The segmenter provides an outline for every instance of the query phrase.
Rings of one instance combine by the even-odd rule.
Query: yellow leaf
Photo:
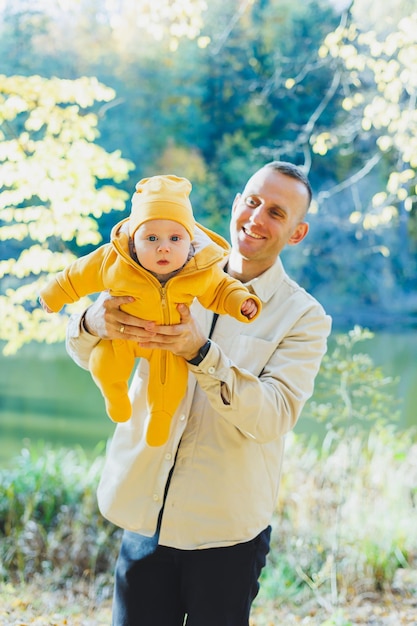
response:
[[[381,192],[376,194],[375,194],[372,199],[372,203],[373,207],[378,207],[382,205],[383,205],[387,198],[387,193],[385,192]]]
[[[361,212],[357,211],[355,211],[351,213],[349,217],[349,221],[353,224],[359,223],[362,217],[362,216]]]

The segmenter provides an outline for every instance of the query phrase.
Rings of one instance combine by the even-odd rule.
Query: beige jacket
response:
[[[133,380],[130,392],[133,409],[132,420],[117,426],[107,453],[107,458],[98,491],[98,500],[102,514],[118,526],[149,536],[154,534],[170,469],[175,464],[162,519],[159,542],[164,545],[185,549],[206,548],[231,545],[250,540],[269,524],[277,501],[285,434],[293,428],[307,399],[311,396],[315,377],[326,349],[326,342],[332,324],[319,303],[289,278],[278,259],[273,267],[246,285],[262,300],[262,314],[251,324],[245,325],[228,316],[219,317],[213,335],[211,348],[199,367],[190,366],[188,392],[173,418],[170,436],[165,445],[153,449],[145,444],[146,396],[148,363],[142,359]],[[80,329],[80,317],[75,315],[68,326],[67,351],[80,366],[87,368],[90,351],[97,340]],[[205,332],[209,332],[213,314],[195,301],[192,311]]]

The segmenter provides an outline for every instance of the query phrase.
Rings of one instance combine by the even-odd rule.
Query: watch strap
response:
[[[206,356],[210,348],[211,342],[209,338],[204,345],[200,347],[200,348],[197,355],[192,359],[186,361],[194,366],[198,366],[203,360]]]

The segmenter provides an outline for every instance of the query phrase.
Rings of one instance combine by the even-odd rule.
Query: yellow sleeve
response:
[[[104,289],[103,276],[103,263],[111,248],[111,244],[106,244],[89,254],[77,259],[66,268],[51,279],[40,292],[40,295],[51,310],[57,313],[66,304],[75,302],[84,296],[99,292]]]
[[[197,298],[203,306],[219,314],[227,314],[240,321],[248,323],[252,322],[259,316],[262,306],[260,299],[255,295],[250,293],[248,289],[238,280],[233,278],[223,271],[220,266],[214,266],[211,269],[211,278],[210,283],[204,294]],[[256,314],[250,319],[241,313],[242,304],[249,299],[253,299],[256,303],[258,308]]]

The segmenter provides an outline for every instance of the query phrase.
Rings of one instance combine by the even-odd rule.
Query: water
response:
[[[0,356],[1,375],[0,380],[0,464],[4,465],[24,447],[42,441],[46,442],[53,447],[67,447],[80,446],[89,454],[98,446],[103,446],[113,431],[114,425],[106,415],[101,395],[92,380],[89,373],[75,365],[66,353],[63,345],[50,346],[34,344],[25,347],[15,355],[7,357]]]
[[[398,397],[402,405],[401,418],[401,425],[405,427],[417,426],[417,330],[394,334],[386,332],[379,332],[370,340],[359,344],[362,352],[367,352],[372,358],[375,364],[381,366],[386,375],[399,378],[398,387]]]
[[[0,466],[8,465],[23,447],[43,441],[54,447],[68,447],[79,446],[92,455],[102,450],[114,429],[114,425],[105,414],[103,401],[100,393],[91,379],[89,373],[77,367],[66,354],[64,346],[50,346],[34,344],[25,347],[16,355],[8,357],[0,356],[1,375],[0,380]],[[377,332],[373,339],[359,344],[360,350],[369,353],[375,364],[382,367],[386,375],[400,378],[398,396],[402,403],[401,426],[417,426],[417,332],[397,333]],[[303,419],[297,427],[298,432],[303,429]]]

